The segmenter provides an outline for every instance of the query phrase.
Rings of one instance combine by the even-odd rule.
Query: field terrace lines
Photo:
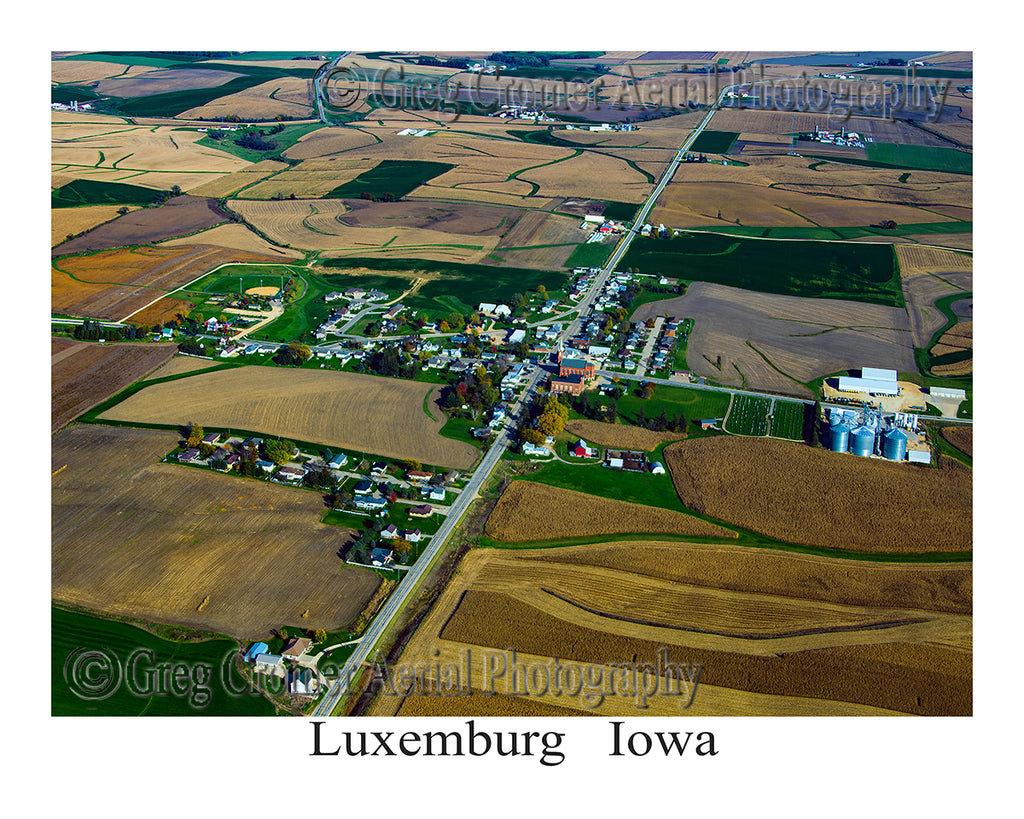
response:
[[[175,351],[173,345],[128,343],[122,344],[96,344],[53,338],[51,342],[51,432],[55,432],[79,415],[117,392],[169,360]]]
[[[337,553],[351,532],[319,523],[323,505],[320,495],[299,489],[158,463],[179,439],[176,433],[78,425],[59,433],[52,442],[52,470],[68,465],[52,477],[52,595],[56,600],[113,614],[222,632],[245,640],[266,636],[286,622],[333,629],[349,625],[380,582],[370,571],[343,565]]]
[[[230,223],[219,225],[188,237],[167,240],[158,244],[159,247],[177,247],[193,245],[199,243],[235,250],[241,250],[269,257],[277,256],[286,261],[302,260],[303,253],[297,250],[279,247],[267,241],[243,224]]]
[[[639,322],[658,315],[695,318],[695,323],[687,345],[687,363],[694,373],[736,386],[809,397],[811,392],[800,385],[820,376],[848,368],[857,368],[867,362],[905,372],[917,370],[913,355],[914,343],[906,310],[837,299],[822,299],[761,293],[705,282],[690,283],[684,296],[650,303],[636,310],[630,320]],[[722,362],[721,370],[714,364],[720,355]]]
[[[72,208],[51,208],[51,245],[55,246],[67,241],[68,237],[93,228],[106,222],[116,219],[119,215],[120,205],[95,205]]]
[[[215,199],[184,195],[172,198],[158,208],[147,208],[137,209],[92,230],[87,234],[65,242],[52,249],[52,255],[69,254],[158,242],[165,239],[188,235],[227,222],[229,217],[218,207]]]
[[[203,245],[194,245],[172,248],[141,247],[132,249],[103,250],[90,255],[65,257],[53,262],[52,275],[51,310],[64,314],[119,321],[160,297],[160,291],[170,292],[220,265],[230,262],[279,262],[279,258]],[[174,317],[173,309],[181,310],[185,302],[168,298],[172,311],[166,318]],[[165,305],[158,303],[156,307],[163,309]]]
[[[657,650],[668,649],[670,661],[704,665],[692,707],[682,711],[679,697],[653,696],[641,712],[632,698],[611,695],[599,703],[551,693],[527,696],[524,701],[546,707],[579,708],[604,716],[651,715],[962,713],[970,711],[970,568],[869,566],[813,557],[763,552],[731,546],[631,542],[520,551],[476,550],[469,553],[401,656],[401,664],[474,663],[474,686],[484,688],[482,666],[491,650],[516,650],[515,662],[551,666],[554,661],[607,668],[608,663],[656,661]],[[437,698],[430,714],[467,715],[460,697]],[[399,710],[401,697],[379,697],[370,714],[387,715]],[[401,714],[420,711],[414,693],[401,706]],[[494,691],[503,694],[508,677],[495,679]],[[766,571],[767,584],[755,580],[758,570]]]
[[[413,458],[424,463],[465,470],[473,467],[479,451],[468,443],[444,438],[439,433],[446,419],[435,408],[433,421],[423,410],[424,396],[430,390],[435,400],[439,388],[418,382],[350,373],[253,367],[240,367],[225,371],[200,374],[170,383],[147,387],[101,415],[102,419],[177,425],[193,420],[209,428],[250,430],[268,436],[278,436],[394,458]]]
[[[914,345],[921,348],[928,347],[933,335],[947,323],[947,316],[935,306],[940,298],[969,293],[973,288],[973,273],[969,271],[959,271],[947,272],[943,271],[924,275],[916,275],[902,280],[902,287],[907,307]]]

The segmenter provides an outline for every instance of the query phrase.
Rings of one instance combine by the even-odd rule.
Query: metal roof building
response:
[[[835,422],[830,427],[830,450],[834,452],[846,452],[849,448],[849,438],[851,427],[845,423],[841,422]]]
[[[895,461],[901,461],[906,458],[908,437],[905,433],[898,429],[890,429],[882,436],[882,453],[885,458]]]
[[[838,380],[838,390],[846,392],[854,392],[896,396],[899,395],[899,387],[895,380],[887,380],[841,376]]]

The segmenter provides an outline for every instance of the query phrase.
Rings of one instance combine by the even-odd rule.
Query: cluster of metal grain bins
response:
[[[916,431],[918,416],[900,413],[890,418],[885,418],[879,412],[870,410],[856,411],[848,409],[832,408],[829,414],[829,449],[834,452],[847,452],[864,457],[878,455],[892,461],[902,461],[908,458],[908,434],[905,430]]]

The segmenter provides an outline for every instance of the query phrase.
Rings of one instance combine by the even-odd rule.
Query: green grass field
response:
[[[55,716],[261,716],[274,714],[274,708],[263,696],[251,690],[232,667],[231,658],[239,650],[236,642],[227,638],[191,643],[173,642],[127,624],[51,607],[51,713]],[[179,668],[180,679],[173,677],[171,669]]]
[[[51,192],[51,208],[62,208],[101,204],[133,205],[144,206],[152,204],[157,193],[155,189],[122,183],[77,179]]]
[[[302,136],[324,127],[321,122],[303,123],[284,126],[284,130],[279,133],[266,135],[264,138],[275,143],[275,147],[265,151],[251,149],[240,146],[236,142],[245,132],[229,132],[219,140],[212,139],[208,136],[204,136],[197,144],[216,149],[251,162],[257,162],[267,159],[280,159],[282,153],[295,144]]]
[[[621,263],[622,268],[634,267],[642,273],[661,274],[689,281],[706,281],[755,291],[797,296],[846,299],[898,307],[905,305],[892,246],[877,244],[848,244],[808,241],[799,243],[686,232],[674,238],[636,238]]]
[[[872,236],[886,237],[924,234],[937,235],[969,233],[973,232],[973,222],[963,221],[929,223],[907,223],[890,230],[876,228],[869,226],[827,227],[759,227],[742,225],[702,227],[699,232],[703,232],[744,237],[806,240],[857,239]]]
[[[768,434],[769,428],[769,420],[767,416],[771,402],[770,399],[757,396],[741,395],[735,395],[725,426],[726,431],[731,433],[750,436],[764,436]]]
[[[582,243],[575,248],[565,263],[565,267],[569,268],[582,267],[603,267],[615,247],[614,243],[599,242],[601,243]]]
[[[658,418],[663,409],[669,418],[676,418],[681,411],[687,419],[687,431],[692,433],[699,428],[699,421],[704,418],[722,418],[728,406],[729,394],[708,390],[699,390],[686,387],[674,387],[659,384],[655,386],[652,397],[646,400],[637,396],[635,382],[622,381],[622,385],[627,386],[629,391],[615,403],[619,416],[624,422],[635,424],[641,408],[647,419]]]
[[[963,174],[970,174],[973,170],[973,157],[972,153],[950,148],[892,143],[871,142],[866,145],[865,150],[868,160],[889,167],[909,168]]]
[[[322,198],[359,198],[364,193],[376,198],[390,193],[396,201],[427,181],[456,167],[447,163],[404,160],[382,160],[378,165],[330,191]]]
[[[739,135],[737,132],[704,130],[693,143],[690,149],[693,152],[702,153],[727,154]]]

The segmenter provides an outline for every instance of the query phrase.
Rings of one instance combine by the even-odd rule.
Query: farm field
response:
[[[286,260],[299,260],[303,258],[303,253],[294,249],[282,248],[267,241],[244,225],[231,223],[219,225],[202,231],[191,236],[168,240],[158,243],[158,247],[178,247],[192,245],[197,243],[268,256],[278,256]]]
[[[144,315],[138,311],[154,300],[197,278],[207,271],[227,262],[273,262],[278,260],[266,256],[204,245],[194,245],[170,248],[143,247],[100,251],[90,255],[65,257],[51,263],[51,310],[63,314],[118,321],[132,316],[136,321],[154,323],[173,318],[177,312],[187,312],[188,302],[171,297],[163,299]]]
[[[510,483],[488,518],[484,531],[487,536],[508,543],[597,535],[609,535],[635,532],[727,537],[735,535],[730,531],[679,512],[631,503],[611,500],[573,491],[517,479]]]
[[[51,246],[55,246],[67,240],[69,236],[88,230],[118,217],[119,205],[93,205],[70,208],[51,208]]]
[[[793,440],[802,440],[804,436],[805,413],[806,405],[796,402],[776,399],[773,404],[771,426],[770,433],[771,437]]]
[[[574,435],[581,437],[589,443],[612,448],[650,452],[666,441],[678,440],[684,437],[684,433],[658,432],[627,424],[612,424],[585,419],[574,419],[566,422],[565,429]]]
[[[167,696],[137,696],[126,686],[120,686],[109,698],[79,699],[64,678],[64,663],[83,647],[101,646],[124,662],[139,648],[152,651],[153,665],[180,663],[202,664],[212,669],[222,669],[231,656],[238,654],[239,648],[235,641],[226,639],[210,639],[197,642],[179,642],[163,639],[147,631],[129,624],[70,611],[54,606],[51,610],[51,716],[273,716],[275,711],[272,704],[256,692],[251,696],[235,696],[219,683],[218,673],[214,672],[207,686],[196,690],[195,698]],[[205,691],[209,694],[209,702],[202,699]]]
[[[78,425],[57,434],[52,444],[52,593],[54,600],[111,614],[214,631],[246,639],[271,636],[269,630],[300,621],[305,627],[333,629],[349,624],[375,590],[380,579],[370,571],[344,566],[337,555],[347,532],[319,523],[323,502],[317,493],[159,462],[179,439],[175,432]]]
[[[229,218],[219,208],[215,199],[184,195],[170,199],[160,207],[136,210],[95,228],[85,235],[62,243],[52,250],[55,255],[78,253],[109,249],[132,245],[148,244],[175,237],[186,236],[226,222]]]
[[[941,434],[944,439],[969,457],[973,459],[973,427],[969,425],[959,425],[957,426],[947,426],[941,428]]]
[[[671,239],[638,238],[632,243],[621,264],[644,273],[672,276],[688,281],[700,281],[780,295],[850,300],[899,307],[904,306],[892,248],[867,244],[846,244],[806,241],[799,244],[800,254],[794,254],[794,245],[788,241],[745,238],[703,233],[687,233]]]
[[[444,414],[434,406],[435,422],[423,411],[425,393],[432,390],[436,401],[437,388],[406,380],[332,371],[298,370],[262,367],[240,367],[218,372],[202,373],[175,382],[148,386],[102,414],[101,419],[176,426],[193,420],[210,428],[243,430],[400,459],[415,458],[423,463],[468,470],[476,460],[479,452],[469,444],[441,437],[439,432],[444,423]]]
[[[51,432],[55,432],[81,414],[167,362],[175,352],[174,345],[135,343],[111,344],[86,343],[67,339],[51,338]]]
[[[808,384],[815,378],[844,369],[858,368],[869,360],[899,371],[916,371],[913,349],[916,344],[906,309],[837,299],[821,299],[761,293],[697,281],[689,286],[684,296],[643,305],[630,318],[636,322],[658,315],[692,317],[696,321],[687,343],[687,364],[694,373],[733,386],[812,398]]]
[[[51,152],[51,174],[63,184],[73,179],[119,182],[160,190],[170,189],[175,184],[186,192],[218,177],[245,167],[246,161],[221,151],[196,144],[205,136],[197,131],[182,130],[172,126],[147,127],[138,125],[54,121],[52,125]]]
[[[669,444],[663,455],[682,503],[689,509],[788,542],[872,552],[966,552],[972,549],[972,471],[945,460],[933,469],[829,452],[790,442],[721,436]]]
[[[155,379],[188,373],[196,372],[218,366],[222,366],[221,362],[183,355],[176,354],[170,359],[161,365],[149,374],[149,379]],[[170,348],[174,345],[166,345]]]
[[[534,692],[520,699],[532,708],[574,708],[602,715],[721,715],[962,714],[971,712],[971,568],[851,566],[845,561],[778,554],[727,546],[651,542],[611,543],[518,551],[486,549],[471,551],[401,656],[400,663],[465,661],[467,649],[474,663],[474,685],[487,690],[477,668],[487,662],[488,650],[516,651],[516,662],[553,666],[554,660],[596,672],[618,662],[656,663],[659,650],[667,650],[669,662],[703,666],[691,707],[683,710],[680,696],[654,695],[640,711],[633,696],[588,697],[586,687],[572,695]],[[461,714],[466,710],[458,697],[417,697],[377,697],[372,715],[400,713]],[[492,690],[506,697],[509,678],[495,678]],[[766,582],[753,581],[763,570]]]
[[[754,396],[740,394],[733,396],[732,403],[724,427],[727,432],[745,436],[768,436],[771,421],[769,415],[771,404],[771,399]]]
[[[931,344],[935,333],[939,332],[949,321],[946,312],[939,306],[962,297],[969,300],[973,287],[973,273],[968,270],[949,272],[942,271],[903,279],[902,286],[905,296],[914,346],[925,349]]]

